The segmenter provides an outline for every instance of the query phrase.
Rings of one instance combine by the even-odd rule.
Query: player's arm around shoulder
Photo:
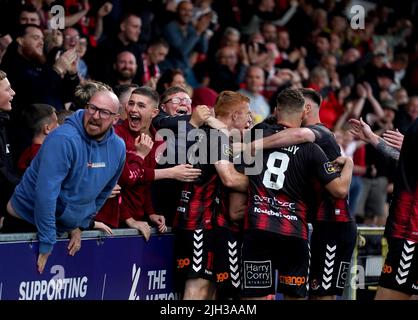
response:
[[[251,146],[251,150],[252,154],[260,150],[264,149],[268,149],[286,147],[293,145],[310,142],[315,142],[316,138],[315,132],[310,128],[288,128],[267,136],[262,139],[252,141]]]

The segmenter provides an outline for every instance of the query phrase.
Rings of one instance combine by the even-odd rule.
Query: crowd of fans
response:
[[[249,99],[251,125],[260,123],[273,114],[278,95],[285,89],[311,88],[320,93],[322,100],[319,115],[322,123],[334,133],[344,155],[354,160],[353,176],[350,189],[350,214],[360,223],[385,226],[394,175],[391,165],[374,146],[363,142],[350,132],[349,119],[364,120],[378,136],[385,137],[389,145],[398,147],[408,127],[418,116],[418,32],[412,23],[418,12],[413,3],[403,6],[392,6],[390,0],[383,4],[368,2],[362,28],[353,28],[350,1],[268,0],[241,1],[237,0],[153,1],[26,0],[22,1],[1,1],[0,50],[0,69],[4,71],[13,91],[8,96],[11,103],[10,120],[1,111],[0,126],[10,137],[10,144],[5,144],[5,160],[1,159],[1,181],[0,210],[3,215],[14,188],[49,133],[73,113],[86,108],[95,116],[96,110],[91,100],[98,92],[113,91],[119,99],[120,120],[129,119],[130,127],[119,126],[115,131],[125,139],[130,170],[122,172],[119,181],[99,215],[95,227],[110,231],[109,227],[126,226],[136,228],[149,238],[149,225],[143,222],[146,217],[162,232],[172,224],[181,182],[193,181],[201,172],[185,162],[172,166],[157,166],[155,159],[159,143],[129,137],[129,132],[138,121],[149,117],[146,130],[152,137],[161,127],[179,131],[178,118],[186,121],[185,130],[206,124],[214,128],[219,127],[211,109],[220,93],[227,91],[238,92]],[[120,189],[138,182],[142,185],[133,191],[140,201],[121,211],[121,216],[111,216],[120,199]],[[50,10],[55,4],[64,7],[64,29],[54,29],[51,20],[58,17]],[[135,173],[135,166],[129,159],[129,152],[141,154],[147,170]],[[131,113],[136,105],[141,105],[143,95],[152,100],[153,109]],[[143,85],[158,91],[159,97],[144,91]],[[141,206],[141,214],[125,214]],[[177,138],[173,143],[177,148],[181,141]],[[177,116],[174,124],[169,116]]]
[[[260,122],[272,114],[277,94],[287,87],[310,87],[320,92],[324,99],[321,109],[321,121],[335,132],[343,149],[355,159],[355,177],[352,189],[351,213],[358,216],[359,222],[383,225],[386,213],[386,194],[390,194],[392,177],[372,148],[350,141],[346,124],[348,119],[361,117],[377,131],[396,130],[403,134],[408,126],[418,115],[418,90],[416,46],[417,33],[412,25],[414,10],[412,3],[407,15],[397,7],[372,4],[372,8],[365,13],[364,28],[356,29],[351,28],[350,1],[227,1],[144,1],[136,3],[129,1],[33,1],[3,1],[0,55],[1,65],[17,94],[13,103],[12,119],[14,155],[17,159],[31,141],[27,123],[20,117],[25,107],[35,103],[49,104],[57,110],[76,110],[84,106],[75,104],[74,92],[77,85],[88,80],[97,80],[107,84],[123,96],[127,85],[147,85],[157,89],[161,95],[168,86],[185,85],[194,100],[213,105],[213,96],[224,90],[238,90],[250,98],[250,106],[254,123]],[[48,22],[54,16],[50,7],[59,4],[65,8],[65,30],[52,29]]]

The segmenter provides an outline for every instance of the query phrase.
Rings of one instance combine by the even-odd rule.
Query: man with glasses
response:
[[[171,130],[174,134],[174,140],[172,136],[168,136],[166,143],[166,149],[158,164],[158,168],[171,169],[177,168],[179,172],[181,167],[176,165],[183,165],[183,171],[192,170],[192,166],[186,162],[188,148],[194,144],[195,140],[186,138],[193,129],[198,128],[206,123],[213,128],[218,128],[225,125],[217,121],[207,106],[200,105],[195,108],[192,114],[192,101],[186,90],[181,87],[175,86],[166,89],[161,96],[160,111],[158,115],[153,119],[152,124],[157,130],[162,129]],[[154,206],[156,210],[165,216],[167,225],[172,226],[173,219],[177,209],[177,203],[181,193],[182,187],[182,183],[169,179],[158,181],[153,184],[153,192]],[[163,198],[167,201],[158,201]],[[184,179],[176,179],[178,180],[185,181]]]
[[[229,91],[224,91],[219,94],[214,107],[216,115],[216,119],[224,125],[225,131],[215,130],[206,125],[199,130],[197,141],[188,149],[188,160],[202,170],[202,174],[197,181],[185,183],[182,187],[173,226],[176,237],[174,247],[177,266],[177,277],[180,284],[184,284],[183,295],[183,300],[201,300],[214,299],[216,295],[217,284],[223,295],[228,290],[228,295],[236,293],[233,287],[239,286],[238,253],[236,249],[240,246],[230,232],[229,201],[229,193],[235,191],[246,193],[248,185],[248,178],[234,169],[230,139],[233,134],[240,134],[250,126],[249,99],[240,93]],[[229,280],[234,276],[236,281],[234,285]],[[231,268],[235,270],[234,275],[230,274]],[[230,132],[231,136],[226,135],[226,129]],[[235,260],[236,264],[232,265],[231,260]]]
[[[119,101],[113,92],[107,90],[96,92],[89,101],[85,110],[80,110],[67,119],[65,123],[48,135],[35,158],[26,172],[21,182],[16,188],[7,206],[8,215],[5,220],[6,226],[7,218],[15,222],[24,220],[37,227],[39,243],[39,255],[37,261],[38,272],[42,273],[56,240],[57,233],[70,232],[71,238],[68,246],[69,254],[73,255],[81,248],[81,229],[90,227],[94,217],[110,194],[118,179],[124,166],[126,150],[124,142],[114,133],[113,126],[118,120]]]

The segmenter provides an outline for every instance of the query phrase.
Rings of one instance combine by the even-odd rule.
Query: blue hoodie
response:
[[[48,135],[30,166],[26,171],[21,182],[16,188],[11,200],[12,205],[18,215],[29,222],[37,226],[40,245],[39,252],[44,253],[51,252],[56,239],[56,233],[70,231],[78,227],[87,228],[92,219],[102,206],[114,187],[123,169],[126,153],[124,141],[115,134],[112,127],[101,141],[89,138],[83,126],[84,110],[79,110],[62,125]]]

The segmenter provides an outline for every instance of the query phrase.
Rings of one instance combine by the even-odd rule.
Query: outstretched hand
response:
[[[351,128],[349,131],[354,137],[355,138],[363,141],[367,143],[371,143],[375,135],[368,124],[364,122],[362,118],[359,119],[361,120],[354,119],[350,119],[349,122],[351,126]]]
[[[394,130],[388,130],[384,133],[383,134],[383,138],[389,146],[390,146],[400,151],[402,147],[404,136],[402,133],[400,133],[398,129]]]
[[[173,178],[180,181],[187,182],[192,182],[199,178],[201,174],[201,169],[197,169],[193,168],[193,166],[189,164],[181,164],[172,168],[173,172]]]
[[[69,232],[71,237],[69,244],[67,248],[69,251],[69,255],[72,256],[73,256],[80,250],[81,246],[81,230],[78,228],[77,228]]]
[[[46,253],[40,253],[37,260],[37,268],[39,273],[42,274],[44,270],[46,263],[50,254],[50,252]]]

